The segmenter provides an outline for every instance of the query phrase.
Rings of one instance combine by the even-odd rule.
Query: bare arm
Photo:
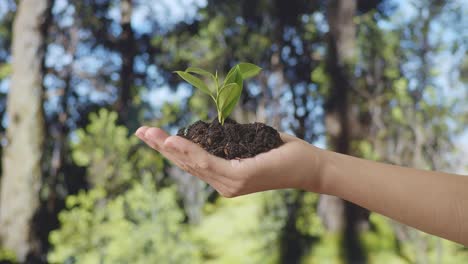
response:
[[[180,137],[167,135],[162,129],[142,127],[135,134],[154,149],[161,153],[181,168],[208,183],[225,197],[233,197],[250,193],[274,189],[295,188],[337,196],[421,230],[468,246],[468,177],[459,175],[419,170],[389,165],[352,157],[317,148],[293,136],[281,134],[285,144],[278,148],[249,159],[228,161],[211,155],[195,144]]]
[[[370,210],[383,214],[400,222],[409,225],[426,232],[455,241],[468,246],[468,177],[459,175],[413,169],[390,165],[356,158],[328,151],[319,150],[324,166],[323,171],[323,192],[337,196],[355,203]]]

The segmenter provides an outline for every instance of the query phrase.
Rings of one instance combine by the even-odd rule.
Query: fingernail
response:
[[[140,138],[142,137],[142,130],[141,132],[142,128],[141,126],[140,128],[139,128],[135,131],[134,135]]]
[[[142,133],[142,137],[145,139],[149,139],[150,138],[149,135],[150,130],[151,132],[151,127],[150,129],[148,129],[144,132],[146,133]]]

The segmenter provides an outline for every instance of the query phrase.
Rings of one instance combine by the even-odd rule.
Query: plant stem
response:
[[[218,112],[218,121],[222,124],[220,125],[224,125],[224,119],[222,117],[220,112]]]
[[[220,108],[219,107],[219,95],[221,91],[220,91],[218,79],[217,75],[217,71],[216,73],[216,78],[215,76],[216,84],[216,97],[215,102],[218,114],[218,121],[222,124],[220,125],[224,125],[224,120],[222,116],[222,112]]]

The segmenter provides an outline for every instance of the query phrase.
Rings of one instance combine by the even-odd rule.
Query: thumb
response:
[[[300,140],[298,138],[294,136],[283,132],[279,132],[280,136],[283,141],[287,143],[288,142],[289,142]]]

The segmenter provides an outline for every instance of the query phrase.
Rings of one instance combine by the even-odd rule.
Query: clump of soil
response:
[[[249,158],[278,147],[283,144],[278,131],[273,128],[262,123],[240,124],[229,118],[225,120],[224,125],[220,125],[217,118],[210,123],[207,123],[202,121],[198,121],[186,128],[181,128],[176,135],[181,136],[198,144],[210,153],[219,157],[227,159],[234,159]]]

